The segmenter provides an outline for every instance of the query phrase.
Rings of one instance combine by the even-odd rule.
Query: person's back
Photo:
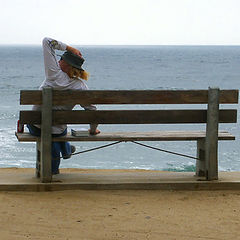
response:
[[[88,90],[86,83],[82,80],[88,80],[88,74],[82,67],[84,60],[80,51],[61,42],[50,38],[44,38],[42,42],[44,59],[45,73],[46,78],[41,85],[39,89],[46,87],[50,87],[57,90]],[[70,157],[75,148],[67,142],[52,142],[52,174],[59,174],[60,157],[60,153],[65,159]],[[53,125],[52,128],[52,133],[54,137],[63,136],[67,134],[67,125]],[[41,132],[41,125],[28,125],[29,132],[33,135],[40,136]],[[52,110],[72,110],[75,105],[64,105],[62,106],[54,106]],[[94,135],[100,133],[95,124],[90,124],[90,134]],[[66,51],[58,62],[55,50]],[[86,110],[96,110],[96,107],[93,105],[80,105]],[[33,110],[39,111],[42,107],[39,105],[34,105]]]

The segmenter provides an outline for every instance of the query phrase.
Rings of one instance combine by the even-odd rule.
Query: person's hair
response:
[[[68,72],[68,76],[71,78],[80,78],[84,80],[88,80],[89,74],[89,73],[84,70],[81,70],[76,68],[72,66],[71,65]]]

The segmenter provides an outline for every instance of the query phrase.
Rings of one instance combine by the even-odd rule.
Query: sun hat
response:
[[[69,51],[67,51],[61,56],[61,60],[62,59],[70,65],[80,70],[84,71],[85,70],[81,68],[83,67],[81,67],[85,60],[81,57]]]

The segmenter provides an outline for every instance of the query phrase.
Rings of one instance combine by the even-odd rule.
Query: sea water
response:
[[[210,86],[222,89],[239,89],[240,83],[240,46],[78,46],[86,60],[83,67],[90,73],[90,78],[87,83],[90,89],[134,90],[189,89],[206,89]],[[44,79],[44,72],[42,50],[40,46],[0,46],[0,167],[35,167],[35,143],[19,143],[14,134],[20,110],[27,107],[19,105],[19,89],[37,89]],[[75,168],[131,169],[147,169],[181,171],[194,171],[195,160],[144,148],[132,143],[122,143],[108,148],[73,156],[70,160],[62,160],[61,167],[66,168],[70,167]],[[240,142],[239,123],[236,124],[220,124],[220,130],[227,130],[236,136],[236,141],[220,141],[219,148],[219,171],[240,171]],[[205,129],[205,125],[176,125],[172,126],[166,125],[100,125],[99,130],[104,131],[133,131],[178,130]],[[184,142],[147,142],[152,146],[196,157],[196,142],[182,141]],[[78,151],[83,151],[106,143],[79,143],[75,143]],[[185,108],[183,106],[173,106],[159,105],[155,106],[143,105],[136,108],[141,109]],[[98,106],[99,109],[105,109],[107,106]],[[116,106],[122,109],[127,106]],[[193,104],[193,108],[200,107]],[[137,107],[128,105],[128,108]]]

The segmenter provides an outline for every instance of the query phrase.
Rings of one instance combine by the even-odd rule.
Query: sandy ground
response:
[[[132,191],[123,190],[93,191],[78,190],[76,191],[42,192],[0,192],[0,239],[6,240],[13,239],[32,239],[36,240],[41,239],[56,239],[60,240],[85,239],[102,239],[106,240],[111,239],[138,239],[136,240],[154,239],[240,239],[240,191],[234,191],[154,191],[144,191],[140,190]]]

